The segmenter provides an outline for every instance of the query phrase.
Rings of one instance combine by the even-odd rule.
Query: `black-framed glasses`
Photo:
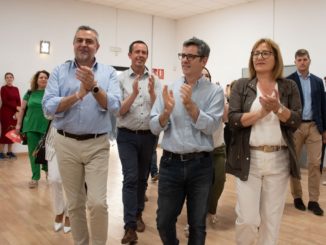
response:
[[[273,53],[274,52],[265,50],[263,51],[254,51],[252,52],[252,56],[255,60],[256,59],[261,55],[262,58],[265,59],[269,58]]]
[[[179,53],[178,54],[178,58],[181,60],[185,58],[189,61],[191,61],[195,59],[196,58],[203,57],[203,56],[191,54]]]

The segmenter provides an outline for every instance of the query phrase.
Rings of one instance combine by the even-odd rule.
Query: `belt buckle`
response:
[[[263,147],[263,151],[266,152],[273,152],[273,147],[268,145],[264,145]]]
[[[189,160],[190,159],[184,158],[185,154],[180,154],[180,158],[181,162],[185,162]]]

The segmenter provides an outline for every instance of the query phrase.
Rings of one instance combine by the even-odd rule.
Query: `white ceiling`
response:
[[[179,19],[187,17],[228,7],[255,1],[259,0],[75,0],[77,1],[86,2],[90,3],[103,5],[119,9],[123,9],[147,14],[169,18],[174,19]]]

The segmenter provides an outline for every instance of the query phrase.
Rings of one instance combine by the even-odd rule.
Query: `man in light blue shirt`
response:
[[[72,233],[75,244],[84,245],[91,243],[95,245],[105,245],[107,240],[108,220],[107,202],[106,201],[109,151],[108,133],[112,133],[115,126],[114,116],[120,108],[121,93],[115,70],[110,66],[97,63],[95,55],[99,47],[97,31],[87,26],[80,26],[77,30],[73,42],[75,57],[74,61],[69,61],[56,67],[50,76],[43,100],[43,109],[45,114],[54,118],[53,124],[57,131],[54,141],[61,176],[68,202],[68,209],[70,217]],[[90,227],[93,232],[90,240],[89,235],[86,214],[86,199],[90,217]],[[84,186],[85,182],[87,186],[87,195]]]
[[[153,133],[157,135],[164,130],[162,143],[163,153],[160,164],[160,177],[158,191],[157,227],[164,245],[172,245],[179,244],[176,234],[176,228],[175,224],[178,216],[181,212],[186,197],[187,203],[189,230],[189,244],[205,244],[206,228],[205,222],[207,211],[207,202],[213,174],[211,155],[210,152],[214,149],[212,134],[219,126],[223,114],[224,102],[224,95],[221,87],[211,83],[202,76],[202,69],[206,64],[209,56],[210,48],[205,42],[195,37],[183,42],[183,51],[179,55],[184,76],[173,84],[169,90],[165,85],[162,94],[157,99],[151,111],[150,127]]]

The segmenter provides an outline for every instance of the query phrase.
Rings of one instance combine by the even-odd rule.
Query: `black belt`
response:
[[[79,141],[91,139],[97,138],[101,136],[108,134],[106,133],[92,134],[88,134],[78,135],[69,133],[62,130],[57,130],[58,133],[66,137],[75,139]]]
[[[202,158],[210,156],[210,153],[208,152],[197,152],[181,154],[178,154],[164,150],[163,151],[163,156],[166,156],[176,160],[184,161],[188,161],[194,159]]]
[[[309,123],[314,121],[312,120],[301,120],[301,122],[305,123]]]
[[[136,134],[140,134],[144,135],[148,134],[152,134],[153,133],[149,130],[131,130],[127,128],[118,128],[119,132],[120,131]]]

